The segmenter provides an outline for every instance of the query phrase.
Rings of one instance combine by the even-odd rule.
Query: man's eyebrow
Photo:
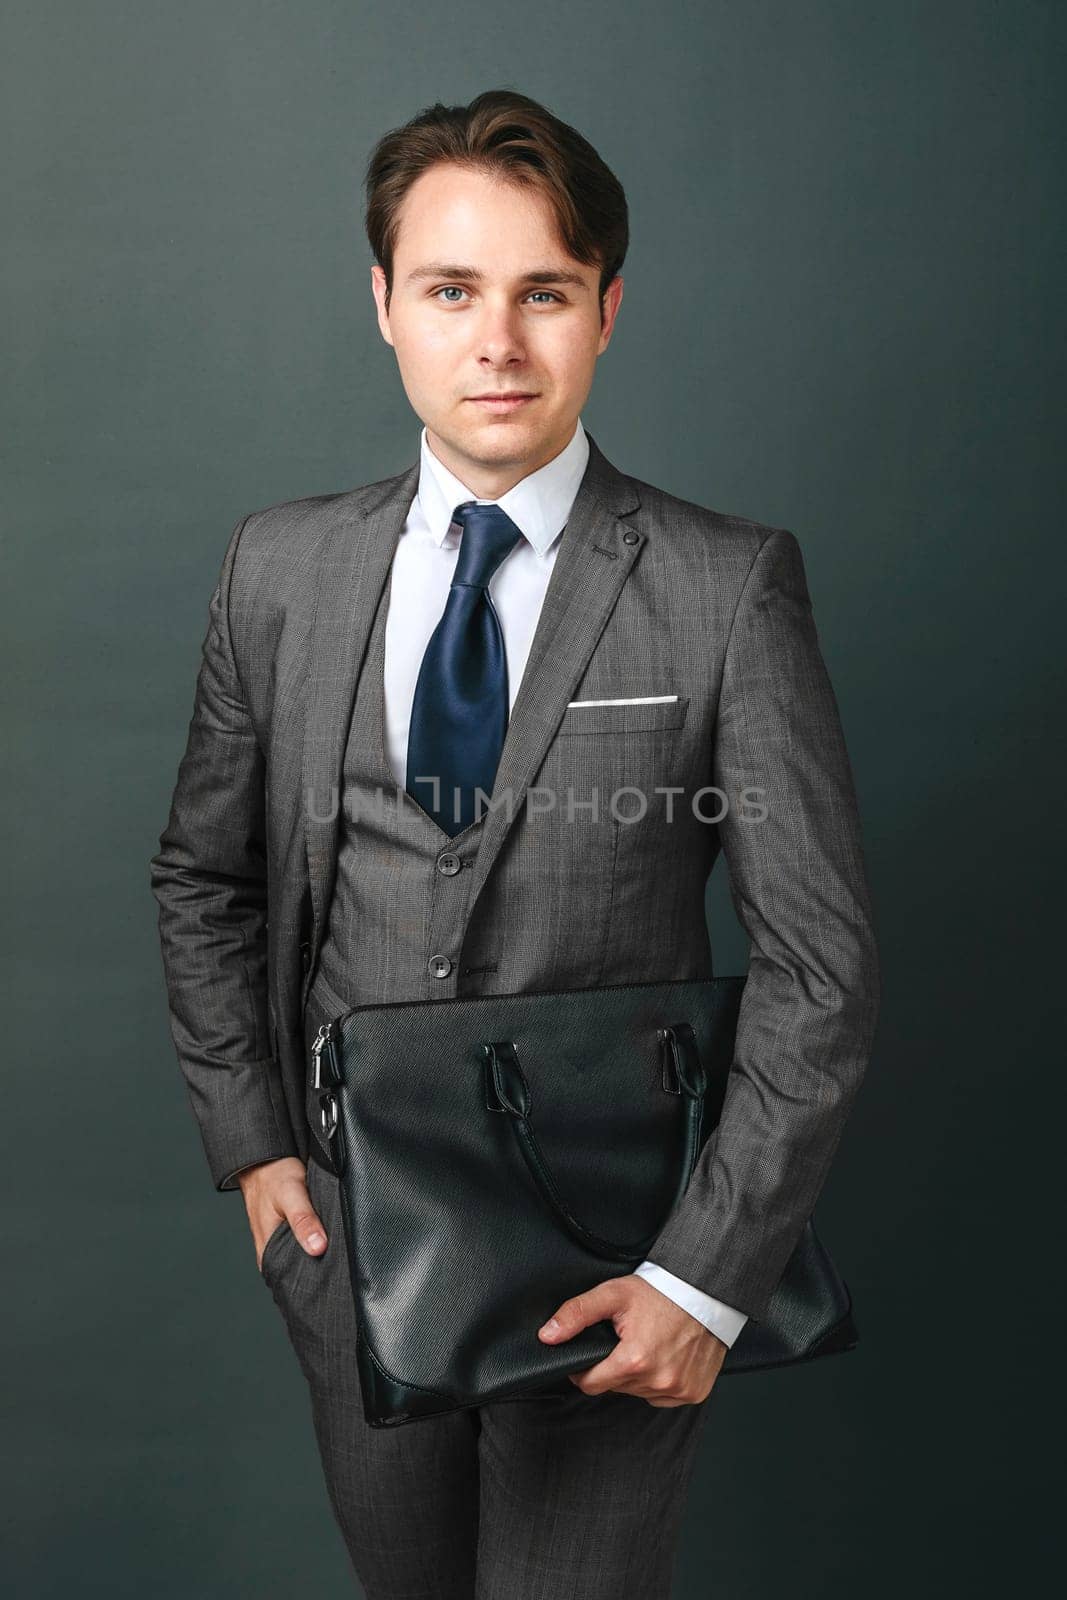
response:
[[[428,263],[410,270],[405,279],[406,284],[436,278],[473,283],[483,282],[484,275],[477,268],[451,263]],[[519,282],[544,285],[553,284],[566,284],[582,289],[588,288],[585,280],[577,273],[570,269],[553,267],[529,271],[521,275]]]

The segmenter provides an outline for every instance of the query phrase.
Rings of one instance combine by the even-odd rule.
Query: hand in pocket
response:
[[[321,1256],[328,1245],[326,1231],[311,1202],[307,1186],[305,1164],[294,1156],[262,1163],[246,1169],[237,1177],[243,1195],[255,1249],[257,1269],[261,1271],[264,1250],[269,1239],[282,1223],[287,1223],[304,1250],[311,1256]]]

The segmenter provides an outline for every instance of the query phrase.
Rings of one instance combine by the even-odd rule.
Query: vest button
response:
[[[625,544],[632,545],[638,542],[639,536],[636,532],[629,530],[624,533],[623,538]]]
[[[446,852],[437,858],[437,868],[443,875],[452,876],[461,870],[462,863],[460,858],[456,853]]]
[[[428,965],[429,971],[434,977],[439,979],[447,977],[452,969],[452,962],[448,957],[441,954],[437,954],[430,958]]]

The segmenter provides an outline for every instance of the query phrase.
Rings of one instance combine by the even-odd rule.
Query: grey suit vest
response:
[[[394,779],[387,758],[384,707],[385,631],[391,591],[391,571],[381,590],[354,701],[343,766],[337,875],[312,996],[331,1014],[356,1005],[439,998],[433,991],[452,971],[452,960],[442,952],[459,949],[467,915],[467,883],[485,825],[481,818],[451,840]]]

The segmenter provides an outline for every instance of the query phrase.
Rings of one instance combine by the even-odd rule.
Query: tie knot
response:
[[[460,550],[452,583],[487,587],[492,576],[508,554],[523,537],[522,532],[502,508],[494,503],[481,504],[473,501],[460,504],[453,513],[453,520],[462,530]]]

